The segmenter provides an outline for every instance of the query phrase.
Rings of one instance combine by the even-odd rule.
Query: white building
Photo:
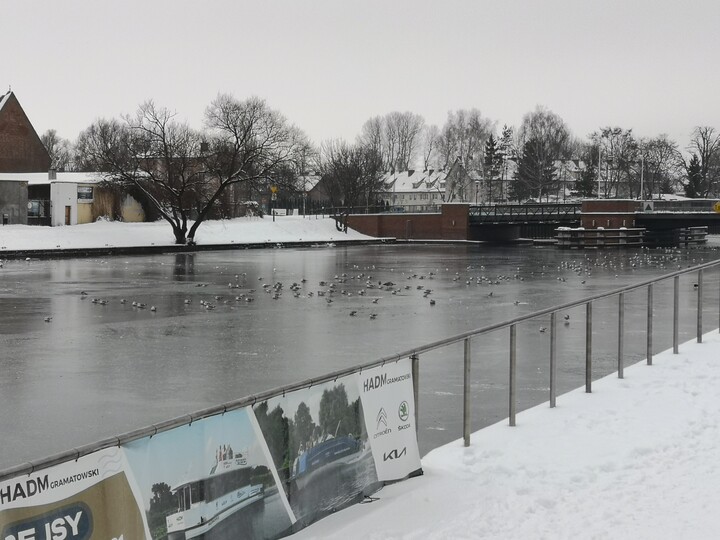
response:
[[[141,205],[130,194],[119,195],[99,185],[103,178],[99,173],[59,172],[52,171],[45,173],[0,173],[0,180],[6,180],[27,183],[28,196],[27,201],[28,210],[27,214],[28,224],[58,226],[90,223],[102,216],[112,217],[117,215],[124,221],[144,221],[145,216]]]

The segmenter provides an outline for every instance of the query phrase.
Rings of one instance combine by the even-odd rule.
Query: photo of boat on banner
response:
[[[256,404],[254,411],[297,522],[295,531],[328,514],[360,500],[380,488],[367,433],[356,378],[351,376],[290,393]]]
[[[124,445],[128,462],[137,480],[152,539],[184,540],[194,539],[219,540],[243,538],[268,540],[288,535],[292,524],[285,499],[280,493],[257,426],[251,419],[249,409],[241,409],[203,419],[184,426]]]

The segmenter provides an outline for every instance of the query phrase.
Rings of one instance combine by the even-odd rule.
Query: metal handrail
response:
[[[470,354],[472,338],[506,328],[510,328],[509,361],[509,425],[515,426],[516,404],[516,325],[551,314],[550,343],[550,406],[554,408],[556,400],[555,370],[556,338],[556,312],[586,305],[586,392],[591,392],[592,372],[592,302],[615,296],[619,297],[618,326],[618,377],[623,378],[624,294],[629,292],[648,287],[647,333],[647,363],[652,364],[652,314],[653,284],[673,278],[674,282],[673,335],[673,352],[678,354],[679,318],[679,276],[698,272],[697,295],[697,341],[702,342],[703,273],[706,268],[720,267],[720,259],[647,280],[544,309],[465,332],[375,360],[262,392],[201,410],[83,446],[35,461],[31,461],[0,471],[0,481],[16,476],[27,474],[61,463],[73,460],[102,449],[121,445],[205,418],[240,408],[294,391],[330,381],[405,358],[411,358],[415,396],[415,413],[417,417],[419,408],[419,355],[453,344],[464,342],[464,375],[463,437],[466,446],[470,445]],[[717,324],[720,331],[720,316]]]

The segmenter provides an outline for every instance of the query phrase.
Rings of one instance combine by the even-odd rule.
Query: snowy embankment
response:
[[[28,250],[84,249],[93,248],[167,246],[175,244],[171,226],[165,221],[149,223],[129,223],[100,221],[91,224],[57,227],[45,227],[18,225],[0,226],[0,257],[3,251]],[[352,240],[366,240],[372,238],[349,229],[347,234],[337,231],[334,220],[330,218],[291,216],[279,216],[274,220],[267,216],[263,218],[255,217],[203,222],[198,229],[196,239],[197,245],[217,245],[295,242],[332,242]]]
[[[720,446],[720,336],[716,330],[704,336],[703,344],[691,342],[681,345],[679,356],[667,351],[654,356],[652,367],[642,363],[626,368],[624,380],[611,375],[593,383],[593,392],[588,394],[581,388],[559,397],[555,410],[544,404],[518,414],[516,427],[509,427],[506,420],[474,433],[468,449],[459,441],[434,450],[423,459],[424,476],[389,486],[377,493],[378,501],[349,508],[317,523],[297,535],[298,539],[320,538],[367,539],[566,539],[589,538],[599,539],[720,538]]]

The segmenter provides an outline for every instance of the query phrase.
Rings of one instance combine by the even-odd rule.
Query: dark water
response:
[[[511,247],[412,245],[263,250],[95,259],[5,261],[0,274],[0,469],[240,397],[409,349],[434,340],[720,257],[718,249],[570,252],[548,247]],[[421,367],[420,441],[422,452],[461,436],[462,345],[424,355]],[[473,340],[473,428],[481,427],[507,417],[507,331]],[[550,318],[519,327],[518,360],[519,408],[547,400],[547,352],[550,334],[538,331]],[[574,310],[567,325],[559,327],[559,386],[564,392],[584,383],[584,311]],[[614,370],[616,299],[594,305],[596,371],[600,374]],[[626,295],[626,354],[630,362],[645,358],[644,291]],[[655,290],[655,351],[671,347],[669,315],[672,298],[671,281]],[[694,336],[693,276],[681,279],[683,314],[681,330],[684,340]],[[707,329],[717,325],[718,272],[705,278],[706,296],[711,297],[705,316]],[[330,290],[329,283],[336,283],[331,303],[317,292]],[[132,306],[133,301],[146,304],[144,309]],[[279,293],[272,285],[282,283]]]

